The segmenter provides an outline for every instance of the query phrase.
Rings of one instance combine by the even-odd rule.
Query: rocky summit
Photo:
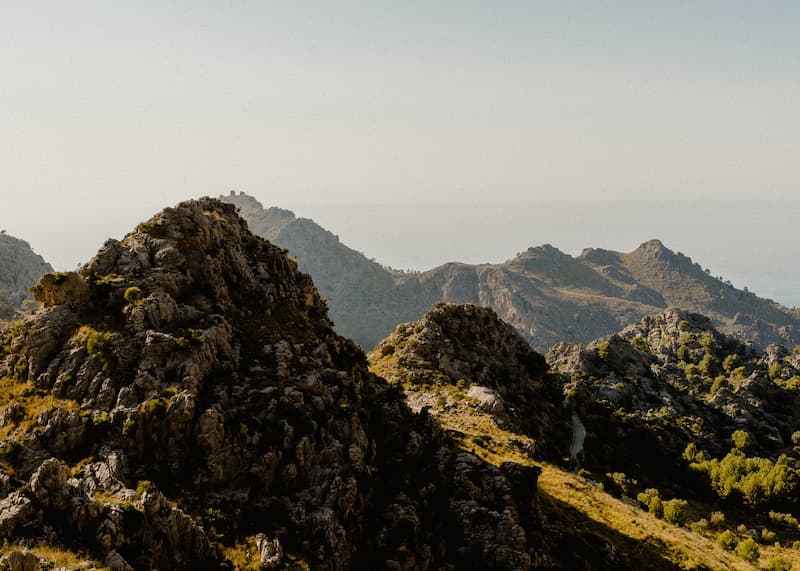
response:
[[[46,272],[50,272],[54,269],[39,255],[32,250],[29,244],[2,231],[0,235],[0,320],[12,319],[21,307],[32,302],[28,289]]]
[[[561,388],[548,375],[548,366],[544,357],[532,349],[513,327],[499,319],[493,309],[471,305],[439,303],[418,321],[400,325],[370,353],[369,358],[373,371],[405,390],[410,407],[415,410],[427,408],[446,426],[466,439],[469,446],[475,438],[481,439],[491,427],[507,428],[531,437],[515,442],[516,452],[529,458],[554,458],[566,450],[569,443],[568,415],[561,408]]]
[[[0,536],[6,546],[0,567],[23,570],[55,565],[69,568],[154,569],[487,569],[523,570],[559,560],[543,538],[536,493],[537,469],[510,462],[495,467],[459,447],[428,413],[413,414],[400,391],[368,371],[365,356],[355,344],[334,334],[317,289],[282,249],[252,234],[232,206],[207,198],[165,209],[119,241],[110,239],[90,261],[75,272],[45,274],[33,290],[42,307],[2,330],[0,361]],[[535,375],[544,364],[516,343],[507,350],[522,352],[521,369]]]

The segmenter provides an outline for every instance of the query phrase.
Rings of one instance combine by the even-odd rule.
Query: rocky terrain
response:
[[[515,327],[531,345],[544,353],[552,344],[562,341],[585,343],[613,333],[646,316],[674,306],[709,316],[720,331],[762,346],[777,342],[791,346],[800,343],[800,316],[798,312],[736,288],[709,273],[686,256],[672,251],[656,240],[645,242],[630,254],[590,248],[575,258],[549,245],[531,248],[505,263],[474,265],[451,263],[417,274],[395,272],[383,267],[342,244],[337,237],[308,219],[296,218],[292,212],[275,208],[264,209],[256,199],[241,193],[220,198],[237,205],[255,232],[283,246],[297,259],[301,270],[310,274],[328,302],[337,331],[353,339],[369,351],[398,324],[418,319],[437,302],[472,303],[493,308],[502,319]]]
[[[569,443],[569,415],[562,406],[561,388],[548,374],[548,366],[543,356],[533,350],[513,328],[499,319],[492,309],[477,306],[440,303],[418,321],[400,325],[369,354],[372,370],[404,390],[411,408],[418,411],[426,408],[447,427],[452,428],[467,439],[466,447],[470,446],[474,438],[480,439],[495,426],[529,436],[516,443],[517,453],[528,458],[557,458],[567,450]]]
[[[115,569],[469,569],[568,568],[627,568],[606,539],[595,544],[541,517],[536,491],[538,468],[510,461],[492,465],[459,446],[429,413],[410,411],[401,390],[368,371],[365,356],[355,344],[335,334],[314,284],[281,249],[252,234],[232,206],[204,198],[164,210],[119,241],[109,240],[94,258],[76,272],[46,274],[32,290],[43,307],[1,331],[0,366],[0,536],[4,543],[0,569],[38,569],[41,565]],[[494,348],[517,360],[508,375],[524,374],[535,382],[545,363],[507,330],[509,344]],[[517,397],[489,381],[474,361],[471,376],[520,406],[551,390],[537,382]],[[453,355],[466,356],[463,346]]]
[[[31,300],[28,289],[37,281],[42,274],[53,271],[52,267],[40,256],[33,251],[28,243],[12,236],[2,231],[0,235],[0,320],[11,319],[21,307]]]
[[[252,233],[233,205],[205,198],[164,210],[120,240],[110,240],[77,272],[46,273],[31,290],[41,307],[0,329],[0,569],[324,569],[451,570],[462,569],[746,569],[755,564],[783,570],[800,561],[798,488],[800,484],[800,354],[776,344],[762,349],[716,330],[710,318],[678,309],[664,310],[590,344],[556,344],[545,358],[491,308],[440,303],[416,321],[400,325],[366,357],[358,346],[334,332],[324,301],[313,282],[281,248]],[[285,211],[270,215],[291,222]]]
[[[789,351],[781,345],[770,345],[762,352],[716,330],[708,317],[671,308],[630,326],[618,334],[583,345],[557,344],[546,356],[553,370],[564,375],[566,393],[574,403],[588,429],[584,451],[590,464],[621,468],[620,458],[608,443],[621,440],[652,456],[652,462],[643,462],[640,456],[635,461],[641,466],[652,466],[654,477],[664,479],[664,471],[671,468],[659,465],[658,458],[679,458],[690,443],[714,456],[723,456],[731,447],[731,436],[737,429],[749,432],[748,452],[766,458],[776,458],[782,454],[796,455],[794,440],[800,435],[800,353]],[[680,473],[674,473],[671,480],[680,481]],[[609,441],[609,431],[616,437]]]
[[[495,465],[509,460],[545,469],[540,481],[544,497],[555,496],[589,518],[612,522],[627,535],[651,537],[659,528],[641,520],[634,506],[669,523],[690,528],[683,536],[664,536],[660,541],[678,544],[671,559],[691,568],[735,568],[719,545],[740,546],[746,560],[759,550],[770,569],[790,569],[792,560],[800,564],[799,544],[800,527],[793,522],[800,509],[800,354],[774,344],[761,351],[715,329],[709,318],[674,308],[646,318],[613,335],[587,344],[557,344],[547,355],[549,369],[516,332],[490,309],[466,305],[440,304],[420,320],[400,325],[368,355],[373,370],[404,390],[412,408],[430,412],[462,446]],[[569,479],[558,467],[579,469],[588,485]],[[584,534],[603,533],[598,527],[576,522]],[[544,513],[554,510],[563,518],[567,512],[546,502]],[[692,555],[683,549],[695,542],[699,545]],[[627,553],[618,540],[615,545],[622,558]],[[759,534],[754,545],[746,541],[755,533]],[[569,494],[564,486],[581,492]],[[612,495],[624,501],[615,505]]]

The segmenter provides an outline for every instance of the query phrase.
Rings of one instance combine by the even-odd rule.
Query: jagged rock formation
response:
[[[752,439],[748,446],[748,454],[764,458],[777,458],[782,454],[788,455],[789,466],[797,456],[796,443],[800,422],[800,356],[778,345],[772,345],[762,352],[716,330],[708,317],[676,309],[670,309],[629,326],[619,333],[584,345],[556,344],[546,356],[551,367],[564,376],[565,392],[583,420],[587,430],[584,448],[584,463],[601,471],[620,471],[636,474],[641,480],[663,486],[697,488],[697,478],[682,455],[689,443],[713,457],[722,457],[732,446],[731,435],[738,430],[746,431]],[[636,455],[626,454],[624,450],[637,450]]]
[[[42,274],[53,271],[52,267],[40,256],[33,251],[28,243],[4,232],[0,232],[0,320],[11,319],[25,302],[31,299],[28,290],[39,278]]]
[[[247,195],[234,193],[219,198],[236,205],[254,233],[288,249],[290,256],[296,259],[300,270],[311,275],[329,307],[331,318],[340,334],[353,339],[366,349],[370,349],[396,325],[402,321],[396,314],[406,299],[397,298],[398,308],[388,307],[386,302],[397,295],[397,276],[380,265],[342,244],[337,236],[321,227],[311,220],[297,217],[290,211],[274,207],[264,209],[258,201]],[[413,318],[418,317],[431,306],[432,302],[420,308]]]
[[[412,408],[432,415],[463,448],[496,465],[509,461],[541,469],[545,487],[551,494],[554,481],[574,489],[592,490],[581,477],[568,475],[550,463],[561,463],[570,448],[572,407],[569,399],[565,402],[563,381],[550,373],[543,357],[534,351],[511,326],[505,323],[490,308],[441,303],[417,321],[400,325],[369,354],[371,370],[403,389]],[[596,500],[586,491],[586,496],[573,504],[563,504],[545,492],[538,502],[543,521],[549,522],[543,533],[544,541],[558,555],[557,560],[539,559],[538,567],[561,566],[566,569],[590,568],[675,569],[662,545],[653,552],[647,541],[630,543],[620,539],[613,530],[598,522],[613,521],[621,508],[601,499],[610,512],[585,517],[586,504],[593,505]],[[562,490],[556,490],[558,497],[569,497]]]
[[[531,458],[557,458],[568,446],[568,415],[560,407],[562,398],[560,387],[547,377],[548,366],[543,356],[535,352],[511,326],[499,319],[493,309],[477,306],[440,303],[418,321],[400,325],[370,353],[369,358],[372,370],[405,390],[410,405],[415,411],[426,407],[448,427],[463,435],[482,436],[487,427],[463,425],[470,419],[485,418],[491,423],[531,437],[516,443],[517,452]]]
[[[720,331],[762,346],[778,342],[790,345],[800,344],[800,314],[773,302],[738,289],[712,276],[686,256],[671,251],[657,240],[650,240],[629,254],[589,248],[575,258],[549,245],[528,249],[506,263],[474,265],[450,263],[416,275],[391,271],[340,243],[339,239],[310,220],[296,217],[290,211],[273,208],[265,210],[254,198],[241,194],[220,197],[237,205],[255,232],[286,248],[297,259],[301,270],[310,274],[330,305],[332,318],[339,333],[352,338],[369,350],[398,324],[418,319],[437,302],[471,303],[493,308],[503,320],[511,324],[537,349],[545,352],[552,344],[562,341],[585,343],[613,333],[644,317],[674,306],[709,316]]]
[[[399,391],[369,372],[362,351],[333,332],[324,305],[312,282],[281,249],[251,234],[232,206],[204,198],[165,210],[119,241],[110,239],[92,260],[75,272],[44,275],[33,290],[44,307],[2,331],[0,358],[0,538],[29,547],[48,545],[99,560],[112,569],[184,569],[260,567],[266,569],[467,569],[529,569],[534,564],[559,561],[544,542],[537,508],[536,469],[511,463],[494,467],[455,447],[429,414],[412,414]],[[537,370],[542,362],[520,362]]]
[[[585,345],[556,344],[547,356],[551,371],[508,324],[503,323],[491,309],[467,305],[440,304],[418,321],[400,325],[369,354],[371,369],[404,390],[412,408],[430,413],[466,449],[495,465],[508,460],[542,467],[540,510],[545,520],[572,520],[575,531],[562,524],[545,529],[545,543],[579,555],[568,567],[579,568],[586,552],[613,552],[616,566],[653,569],[679,561],[681,568],[722,569],[741,566],[714,543],[722,528],[738,529],[733,543],[755,537],[766,551],[773,542],[777,559],[767,553],[761,563],[777,569],[798,555],[780,549],[800,539],[794,514],[800,513],[800,368],[800,352],[773,345],[761,352],[717,331],[707,317],[673,308],[650,316],[616,334]],[[614,522],[613,527],[642,541],[630,543],[617,537],[599,522]],[[675,536],[666,524],[652,515],[687,528]],[[569,467],[583,476],[569,476],[556,466]],[[651,542],[657,552],[645,555]],[[709,527],[708,518],[715,519],[717,528]]]

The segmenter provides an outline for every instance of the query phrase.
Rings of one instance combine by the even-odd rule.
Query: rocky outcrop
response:
[[[264,207],[252,197],[236,193],[221,198],[236,205],[255,232],[286,248],[297,259],[301,270],[310,274],[330,305],[332,318],[341,334],[351,337],[369,351],[399,324],[420,319],[436,302],[470,303],[493,308],[502,319],[515,327],[534,348],[543,352],[557,342],[583,343],[612,334],[648,315],[675,307],[709,316],[719,331],[762,346],[772,343],[800,344],[800,317],[797,312],[743,290],[712,276],[685,255],[671,251],[658,240],[650,240],[629,254],[590,248],[575,258],[550,245],[530,248],[506,263],[474,265],[451,263],[420,273],[394,272],[341,244],[338,237],[308,219],[298,218],[290,211]]]
[[[11,236],[3,231],[0,235],[0,320],[13,318],[18,310],[27,302],[32,301],[28,290],[44,273],[53,271],[52,267],[40,256],[33,251],[28,243],[22,240]]]
[[[404,389],[411,407],[416,410],[427,407],[450,428],[458,429],[459,420],[467,419],[474,413],[486,414],[497,425],[528,436],[536,442],[526,444],[526,453],[533,455],[535,446],[539,458],[557,457],[566,444],[557,436],[561,426],[565,435],[567,418],[560,409],[561,389],[546,376],[548,368],[544,357],[534,351],[512,327],[501,320],[492,309],[478,306],[440,303],[418,321],[399,325],[393,333],[381,342],[369,356],[372,370]]]
[[[584,345],[556,344],[546,357],[553,370],[563,375],[564,389],[572,406],[578,411],[587,429],[584,451],[584,463],[601,471],[623,471],[636,474],[654,483],[670,481],[671,485],[690,484],[695,480],[681,454],[690,443],[718,458],[731,449],[730,434],[743,429],[752,435],[749,453],[767,458],[775,458],[782,453],[793,453],[792,435],[800,428],[799,370],[791,352],[775,344],[762,352],[716,330],[708,317],[676,309],[670,309],[631,325],[617,334]],[[639,451],[635,457],[622,452],[631,449]]]
[[[232,206],[206,198],[164,210],[119,241],[110,239],[94,258],[76,272],[45,275],[33,290],[43,307],[2,332],[0,378],[3,419],[0,460],[8,478],[0,502],[0,538],[35,545],[57,545],[92,555],[113,569],[195,569],[246,566],[279,569],[463,569],[480,559],[482,568],[524,570],[547,555],[534,495],[513,496],[513,489],[535,490],[537,471],[492,466],[455,446],[430,415],[412,413],[400,392],[369,372],[365,357],[355,344],[335,334],[314,284],[281,249],[252,234]],[[543,364],[512,339],[505,349],[522,354],[518,371],[538,372]]]

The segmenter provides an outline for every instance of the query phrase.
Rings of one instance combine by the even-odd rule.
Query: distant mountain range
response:
[[[549,245],[530,248],[504,264],[475,264],[449,263],[421,273],[403,273],[389,269],[341,243],[338,237],[309,219],[298,218],[290,211],[273,207],[266,209],[253,197],[241,193],[220,197],[236,205],[254,232],[289,250],[302,271],[309,273],[327,300],[336,329],[369,350],[399,323],[416,320],[438,302],[472,303],[492,307],[502,319],[514,326],[536,349],[545,350],[559,341],[586,342],[602,337],[666,308],[675,307],[707,315],[721,332],[763,346],[776,341],[790,346],[800,343],[800,312],[736,287],[715,277],[685,255],[672,251],[657,240],[649,240],[630,253],[588,248],[575,258]]]
[[[2,231],[0,235],[0,319],[10,319],[26,301],[31,299],[28,288],[32,286],[43,273],[53,271],[52,266],[32,250],[28,242],[12,236]]]

